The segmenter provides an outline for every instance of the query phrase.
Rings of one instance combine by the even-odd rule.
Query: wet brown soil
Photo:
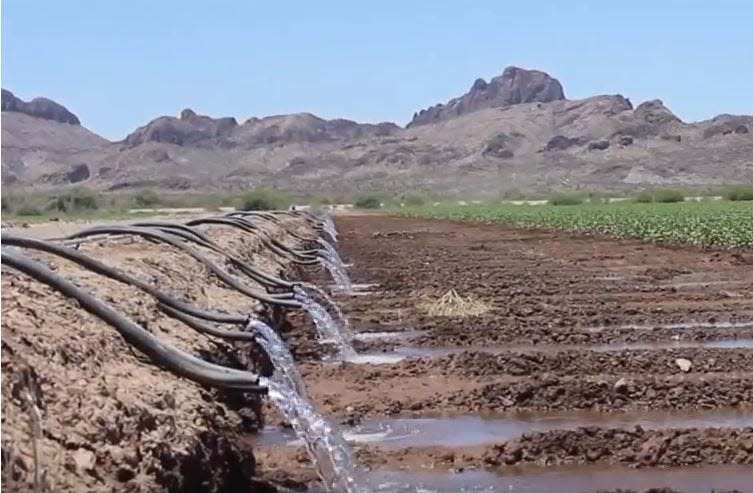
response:
[[[379,365],[321,360],[332,352],[314,341],[313,333],[289,337],[310,395],[318,407],[337,422],[351,424],[382,417],[448,417],[480,414],[492,418],[520,413],[587,411],[595,414],[708,411],[753,413],[753,348],[748,344],[705,347],[692,342],[742,340],[753,338],[753,262],[753,253],[710,251],[679,247],[667,248],[635,241],[506,228],[496,224],[476,224],[371,215],[339,218],[340,252],[355,283],[376,284],[357,296],[337,296],[355,332],[421,331],[411,337],[358,340],[357,350],[387,357],[409,354],[408,358]],[[753,430],[744,427],[672,429],[671,422],[666,429],[616,428],[601,426],[530,433],[498,443],[470,447],[424,446],[394,447],[378,441],[355,444],[360,465],[380,470],[394,470],[417,475],[426,470],[492,470],[508,474],[511,467],[525,466],[545,474],[548,466],[563,464],[616,464],[647,469],[681,466],[740,465],[743,480],[753,462]],[[256,447],[260,470],[280,480],[311,484],[316,478],[301,447],[276,444]],[[439,297],[450,289],[483,302],[490,309],[481,315],[440,317],[427,314],[426,299]],[[437,356],[409,356],[414,348],[439,348]],[[617,346],[626,343],[657,343],[656,347],[633,349]],[[328,284],[326,277],[310,272],[312,280]],[[753,489],[753,466],[748,472]],[[269,424],[280,423],[271,415]],[[464,433],[460,424],[454,433]]]
[[[645,430],[640,428],[615,430],[592,427],[573,430],[532,433],[499,445],[459,448],[433,447],[394,449],[386,447],[369,447],[361,450],[360,458],[379,467],[393,467],[408,462],[423,467],[438,469],[453,469],[484,466],[503,474],[509,466],[524,465],[548,466],[570,464],[629,464],[635,467],[643,467],[726,464],[753,465],[751,454],[753,450],[753,428],[734,430],[721,429]]]

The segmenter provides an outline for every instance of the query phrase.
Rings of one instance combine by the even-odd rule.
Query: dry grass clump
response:
[[[491,308],[489,305],[471,295],[464,297],[459,294],[455,289],[451,289],[444,294],[438,297],[425,295],[418,304],[418,308],[426,312],[432,316],[455,317],[466,317],[479,315],[488,312]]]

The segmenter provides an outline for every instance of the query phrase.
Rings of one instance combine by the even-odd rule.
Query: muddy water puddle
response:
[[[592,345],[575,345],[553,344],[529,345],[502,345],[496,346],[480,345],[445,347],[420,347],[402,346],[388,352],[364,352],[347,357],[346,361],[358,364],[394,364],[406,359],[415,358],[431,358],[466,352],[477,352],[499,354],[508,352],[525,353],[553,353],[569,351],[582,351],[605,352],[682,349],[700,348],[715,349],[753,349],[753,338],[738,338],[706,341],[678,341],[619,343]],[[414,335],[405,338],[418,336]]]
[[[745,281],[720,280],[718,281],[698,281],[676,282],[658,284],[662,287],[678,289],[687,289],[691,290],[695,288],[706,288],[724,286],[732,286],[749,284]]]
[[[378,294],[381,292],[375,288],[381,286],[377,283],[354,283],[349,291],[346,292],[341,290],[338,285],[329,285],[328,288],[332,293],[338,296],[349,297],[368,296]],[[343,264],[346,267],[350,264]]]
[[[657,330],[708,329],[728,329],[749,328],[753,327],[753,321],[742,321],[740,322],[685,322],[669,324],[630,324],[614,326],[599,326],[589,327],[584,330],[592,332],[597,332],[609,330],[647,330],[645,331]]]
[[[408,329],[410,330],[380,331],[382,332],[362,332],[354,334],[353,339],[361,341],[395,340],[416,338],[417,337],[425,335],[428,331]]]
[[[645,429],[740,428],[753,426],[753,413],[732,409],[694,412],[614,413],[607,414],[584,412],[554,413],[525,413],[503,418],[488,418],[473,416],[422,418],[395,418],[366,420],[358,425],[344,430],[345,439],[353,443],[378,443],[384,446],[401,448],[441,446],[446,447],[466,447],[503,442],[517,438],[526,433],[576,429],[580,427],[595,427],[629,429],[639,426]],[[292,430],[277,427],[262,431],[257,438],[258,444],[299,445]]]
[[[687,493],[709,493],[713,490],[720,491],[736,490],[745,493],[753,493],[753,466],[718,466],[684,467],[661,469],[632,469],[624,467],[582,467],[551,468],[535,470],[508,470],[501,474],[478,470],[459,473],[388,471],[370,471],[367,479],[378,492],[402,493],[478,493],[482,492],[495,493],[585,493],[599,491],[629,490],[644,491],[653,488],[668,488]]]

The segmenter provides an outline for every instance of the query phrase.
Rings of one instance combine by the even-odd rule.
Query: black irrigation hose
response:
[[[226,217],[237,217],[241,218],[252,217],[259,217],[264,218],[270,220],[286,231],[290,235],[294,238],[302,242],[309,243],[316,242],[316,237],[311,237],[305,236],[291,230],[281,225],[279,218],[275,217],[274,215],[248,212],[233,212],[226,214]]]
[[[161,303],[169,306],[174,309],[187,313],[194,317],[219,323],[244,324],[248,322],[248,317],[240,314],[235,315],[211,312],[197,308],[185,302],[173,298],[147,283],[109,266],[77,250],[38,239],[14,235],[10,233],[3,232],[1,237],[3,245],[7,245],[44,251],[71,261],[91,271],[122,283],[134,286],[154,297]]]
[[[260,230],[274,246],[291,254],[301,260],[316,260],[314,257],[318,256],[318,250],[314,249],[304,250],[295,250],[290,248],[278,240],[272,237],[268,231]],[[240,224],[256,228],[250,221],[243,217],[235,217],[234,220]],[[293,233],[284,228],[288,234],[295,237]],[[312,242],[316,242],[315,238]]]
[[[225,284],[249,297],[268,304],[275,304],[292,308],[300,308],[300,303],[286,300],[279,300],[245,286],[208,258],[192,248],[176,240],[169,235],[153,229],[122,226],[101,226],[87,229],[66,237],[72,239],[101,234],[122,235],[136,235],[148,239],[160,241],[168,244],[186,253],[203,264]]]
[[[266,232],[251,224],[246,221],[238,220],[234,218],[216,217],[197,219],[187,222],[186,225],[193,226],[203,224],[213,224],[230,226],[235,227],[255,236],[269,249],[278,255],[283,257],[296,264],[311,265],[319,262],[315,259],[303,258],[298,253],[287,248],[288,247],[280,248],[272,242],[276,241],[264,236]]]
[[[256,226],[246,221],[242,221],[237,218],[211,218],[217,224],[227,225],[236,227],[257,237],[261,241],[264,246],[272,251],[276,254],[291,261],[295,261],[296,257],[294,253],[279,248],[269,237],[266,232],[260,229]]]
[[[268,288],[271,287],[288,289],[292,288],[294,284],[275,277],[252,267],[248,263],[226,251],[226,250],[213,242],[209,244],[197,241],[190,236],[181,231],[167,228],[159,228],[166,233],[179,236],[188,241],[193,241],[227,258],[231,264],[238,268],[242,272],[254,281]]]
[[[264,392],[265,388],[258,385],[259,380],[255,374],[209,363],[161,341],[137,324],[89,293],[77,287],[73,283],[52,271],[47,267],[20,254],[3,249],[0,258],[1,262],[49,286],[69,298],[75,299],[83,309],[114,327],[127,343],[135,347],[146,355],[155,363],[178,375],[201,384],[216,387],[240,389],[245,391]]]
[[[271,242],[274,246],[291,254],[302,260],[312,260],[309,258],[318,254],[318,250],[295,250],[288,247],[278,240],[272,237],[270,233],[264,230],[259,229],[260,232],[265,235],[269,242]],[[237,223],[257,229],[258,228],[245,218],[241,217],[231,218]],[[286,232],[290,233],[287,229]]]
[[[236,331],[220,329],[204,323],[192,317],[165,304],[159,303],[158,308],[164,313],[170,317],[175,319],[183,323],[198,332],[228,340],[254,342],[255,338],[254,334],[250,332]]]
[[[225,214],[227,216],[245,216],[258,217],[268,219],[276,223],[280,223],[280,219],[274,214],[269,212],[257,211],[236,211]]]
[[[150,221],[131,223],[130,226],[143,227],[152,227],[160,229],[167,229],[180,230],[192,235],[203,242],[215,244],[213,240],[203,233],[192,228],[184,224],[172,222]]]
[[[187,241],[193,242],[226,257],[238,268],[245,274],[253,280],[268,287],[291,289],[296,284],[275,277],[260,270],[252,267],[248,263],[237,257],[221,247],[212,240],[202,235],[193,235],[185,231],[185,229],[195,233],[192,229],[184,225],[169,223],[160,223],[160,226],[150,226],[165,233],[180,237]],[[150,223],[140,223],[135,226],[145,225]]]

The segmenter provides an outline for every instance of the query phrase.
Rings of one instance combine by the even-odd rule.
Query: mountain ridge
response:
[[[560,82],[542,71],[509,67],[488,82],[478,79],[465,94],[417,113],[405,128],[390,122],[367,124],[339,118],[327,120],[309,113],[252,117],[239,124],[233,117],[213,118],[185,108],[178,116],[161,116],[143,125],[118,142],[110,142],[86,130],[60,109],[34,116],[19,110],[3,90],[3,183],[31,186],[60,186],[76,180],[105,190],[144,187],[236,190],[264,184],[295,190],[425,190],[492,193],[512,189],[594,188],[613,189],[652,185],[708,185],[742,181],[753,182],[753,116],[723,114],[701,122],[685,123],[657,98],[635,105],[619,93],[569,101]]]

